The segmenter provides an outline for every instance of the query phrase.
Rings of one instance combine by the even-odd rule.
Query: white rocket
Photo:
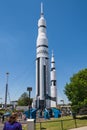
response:
[[[55,64],[54,55],[52,51],[51,65],[51,72],[50,76],[51,82],[50,94],[51,98],[51,107],[56,107],[57,105],[57,93],[56,80],[56,73]]]
[[[50,74],[49,65],[48,47],[48,40],[46,34],[46,22],[44,16],[43,9],[43,5],[41,2],[41,15],[39,20],[38,21],[38,34],[36,46],[36,107],[39,108],[49,107],[49,102],[47,98],[46,97],[47,94],[48,96],[50,91],[49,90],[50,85],[49,87],[49,78]]]

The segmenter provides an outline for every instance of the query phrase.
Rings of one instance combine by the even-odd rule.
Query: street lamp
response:
[[[27,87],[27,91],[29,91],[29,119],[30,117],[30,92],[32,91],[32,87]]]

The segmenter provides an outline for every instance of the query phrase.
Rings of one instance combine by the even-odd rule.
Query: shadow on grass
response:
[[[85,116],[85,115],[80,117],[76,117],[76,119],[84,120],[87,119],[87,115]]]
[[[46,128],[42,127],[41,130],[46,130]]]

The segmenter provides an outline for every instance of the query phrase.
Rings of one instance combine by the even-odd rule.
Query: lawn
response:
[[[25,124],[23,124],[22,127],[23,130],[27,130],[27,125]]]
[[[64,117],[60,118],[47,120],[45,120],[40,123],[41,122],[36,123],[36,130],[40,130],[41,127],[41,130],[68,130],[72,128],[84,126],[87,126],[87,118],[83,118],[79,117],[75,120],[72,119],[72,117]],[[23,130],[27,130],[27,125],[24,125],[23,128]]]

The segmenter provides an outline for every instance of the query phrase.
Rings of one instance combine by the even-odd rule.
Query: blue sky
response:
[[[35,95],[35,69],[36,47],[36,41],[38,29],[37,24],[38,20],[40,17],[40,5],[42,1],[44,5],[44,14],[47,24],[47,34],[49,45],[49,58],[51,58],[51,53],[53,49],[55,58],[56,66],[57,86],[58,94],[58,98],[59,102],[62,98],[66,104],[67,100],[67,99],[63,92],[65,84],[67,83],[72,75],[78,72],[78,71],[87,67],[87,57],[86,59],[87,53],[87,0],[3,0],[5,1],[0,1],[0,98],[3,98],[0,101],[4,103],[5,94],[6,78],[6,72],[10,72],[9,77],[8,83],[10,98],[11,100],[15,100],[18,99],[23,92],[27,92],[27,87],[31,85],[33,89],[32,93],[32,97],[36,96]],[[9,97],[8,100],[9,102]]]

